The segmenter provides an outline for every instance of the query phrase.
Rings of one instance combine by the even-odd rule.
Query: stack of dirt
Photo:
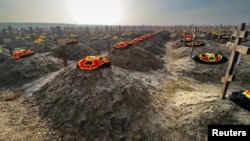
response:
[[[163,44],[159,44],[159,43],[154,40],[156,39],[149,39],[147,40],[146,40],[139,44],[138,45],[139,48],[142,48],[151,53],[154,55],[164,55],[165,53],[165,46],[164,48]],[[163,40],[159,41],[162,42],[162,41]]]
[[[57,47],[55,51],[52,55],[55,57],[62,58],[64,53],[63,53],[65,48],[65,53],[67,57],[67,59],[77,61],[85,57],[85,56],[92,55],[97,55],[97,52],[90,47],[86,45],[80,44],[82,43],[79,43],[75,44],[71,44],[64,47]]]
[[[167,47],[167,54],[172,56],[172,59],[168,60],[169,70],[175,72],[184,76],[188,76],[197,80],[204,82],[216,82],[220,83],[221,78],[225,75],[227,67],[230,57],[230,51],[222,47],[219,47],[208,42],[204,43],[207,45],[199,47],[194,47],[192,57],[191,56],[191,47],[181,47],[179,43],[177,42],[171,42],[166,45]],[[193,60],[194,56],[200,53],[207,53],[205,52],[212,53],[217,53],[224,56],[226,59],[227,57],[227,62],[220,64],[205,64],[199,63]]]
[[[134,128],[143,116],[147,108],[149,101],[149,92],[146,85],[141,80],[134,77],[130,76],[128,72],[120,68],[112,66],[111,68],[103,68],[91,71],[85,71],[78,69],[75,65],[71,65],[60,73],[54,80],[44,86],[41,90],[34,93],[35,98],[40,108],[40,112],[42,117],[51,119],[54,123],[55,128],[61,130],[63,138],[93,140],[100,140],[104,141],[111,140],[127,140],[132,138],[130,137],[140,131],[138,128]]]
[[[225,76],[228,66],[229,61],[231,54],[231,50],[224,45],[218,44],[217,45],[212,43],[213,42],[206,41],[206,45],[204,46],[198,47],[194,47],[193,54],[193,56],[194,56],[201,52],[205,53],[206,52],[217,53],[222,55],[227,58],[227,62],[220,64],[205,64],[199,63],[193,60],[193,57],[191,59],[191,48],[189,47],[184,47],[180,46],[180,42],[176,41],[174,42],[170,42],[166,44],[167,48],[167,55],[172,57],[167,62],[169,71],[174,72],[180,75],[190,77],[202,82],[221,83],[221,79]],[[236,77],[235,78],[235,82],[239,83],[242,87],[249,88],[250,84],[246,83],[250,81],[250,76],[248,75],[250,72],[249,68],[250,66],[249,58],[245,57],[247,56],[242,56],[238,64],[235,65],[233,73]]]
[[[190,77],[203,82],[207,82],[220,83],[221,78],[225,75],[226,70],[227,66],[227,63],[217,65],[205,64],[197,63],[190,57],[185,57],[171,62],[169,67],[171,72],[175,72],[184,76]]]
[[[110,55],[110,60],[111,58],[112,65],[120,67],[125,69],[137,71],[146,71],[155,70],[163,68],[164,65],[162,60],[158,58],[152,53],[142,48],[134,46],[132,46],[122,49],[117,49],[112,51]]]
[[[111,67],[88,71],[84,71],[76,67],[76,64],[71,64],[66,68],[60,70],[54,78],[36,91],[32,95],[39,109],[41,116],[52,121],[56,130],[60,130],[62,138],[67,139],[75,140],[79,139],[84,140],[120,140],[141,139],[146,138],[146,134],[140,126],[145,121],[144,116],[150,106],[150,94],[155,87],[151,86],[157,83],[139,76],[144,74],[136,74],[146,71],[150,73],[152,71],[164,68],[164,62],[156,55],[165,53],[164,46],[157,46],[157,42],[153,44],[149,41],[142,44],[142,46],[132,46],[122,49],[111,49],[108,55],[111,61]],[[80,43],[73,45],[68,45],[66,48],[66,52],[70,54],[68,59],[76,60],[85,55],[95,55],[98,51]],[[152,52],[143,48],[145,43],[148,48],[154,46],[156,51],[152,50]],[[150,76],[156,79],[156,77]]]
[[[19,86],[26,82],[31,81],[39,77],[51,72],[59,70],[62,66],[56,58],[51,57],[47,54],[34,54],[34,55],[23,58],[21,58],[17,60],[12,60],[10,57],[0,64],[0,79],[1,79],[0,83],[0,87],[3,86],[9,86],[13,87],[15,86]]]
[[[157,43],[159,44],[157,45],[161,45],[166,43],[167,40],[168,42],[171,38],[170,39],[171,33],[169,31],[166,31],[162,32],[158,34],[157,34],[152,38],[154,38],[154,42]]]
[[[89,41],[88,46],[96,52],[96,54],[101,54],[103,52],[107,52],[108,50],[108,45],[106,41],[104,40],[99,39],[97,40]]]
[[[164,61],[159,57],[165,54],[165,48],[163,44],[168,40],[170,36],[168,32],[164,32],[157,35],[155,36],[150,39],[147,39],[141,42],[126,48],[118,49],[113,49],[109,55],[111,59],[112,65],[118,66],[125,69],[139,71],[148,71],[153,70],[162,69],[164,65]]]
[[[31,47],[28,47],[37,53],[53,52],[55,52],[58,47],[57,47],[53,41],[47,40],[49,41],[46,41],[40,44],[31,44]]]

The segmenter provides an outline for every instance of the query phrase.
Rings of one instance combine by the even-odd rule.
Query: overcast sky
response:
[[[0,22],[28,22],[51,23],[63,23],[84,24],[125,25],[140,25],[144,24],[149,25],[169,25],[198,24],[237,24],[241,22],[250,23],[250,0],[0,0]]]

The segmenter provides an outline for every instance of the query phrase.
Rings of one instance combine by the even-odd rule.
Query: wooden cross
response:
[[[194,42],[196,35],[197,28],[195,27],[194,26],[193,35],[192,43],[191,54],[191,59],[193,57],[194,43]]]
[[[11,41],[11,38],[5,38],[3,39],[4,43],[5,45],[6,43],[6,47],[9,51],[11,57],[13,54],[13,50],[10,45]]]
[[[220,24],[219,32],[217,40],[218,38],[218,41],[221,37],[222,28],[222,24]]]
[[[57,42],[58,45],[61,46],[65,46],[66,44],[66,40],[64,39],[58,39]]]
[[[62,57],[62,58],[64,62],[64,67],[67,67],[67,59],[68,55],[66,53],[66,40],[64,39],[58,39],[57,42],[60,48],[59,51],[59,56]]]
[[[183,47],[185,47],[185,40],[186,30],[186,26],[184,26],[183,33]]]
[[[109,41],[112,37],[107,35],[107,37],[106,35],[103,39],[107,41],[107,48],[109,54],[110,52],[110,41]]]
[[[238,29],[234,31],[232,36],[236,38],[234,43],[230,42],[227,42],[227,47],[230,47],[232,50],[231,55],[228,66],[227,71],[224,77],[222,77],[221,81],[223,84],[223,86],[221,94],[221,98],[224,99],[225,99],[226,94],[229,84],[229,82],[233,81],[235,77],[235,75],[233,75],[233,72],[235,64],[236,64],[240,53],[242,54],[249,55],[250,53],[250,48],[246,46],[240,45],[243,38],[245,38],[247,35],[245,29],[245,23],[241,23],[238,25]]]

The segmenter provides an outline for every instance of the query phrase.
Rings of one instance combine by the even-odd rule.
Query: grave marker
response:
[[[186,30],[186,26],[185,24],[183,31],[183,47],[185,47],[185,40]]]
[[[11,57],[13,54],[13,50],[10,46],[11,40],[11,38],[4,38],[3,41],[6,46],[6,47],[9,51]]]
[[[67,59],[68,55],[66,53],[66,39],[58,39],[57,41],[58,45],[60,48],[59,52],[59,56],[62,57],[62,58],[64,62],[64,67],[67,67]]]
[[[231,48],[232,50],[232,51],[228,66],[226,73],[224,77],[222,77],[221,81],[223,84],[221,95],[221,98],[224,99],[225,99],[226,93],[229,86],[229,83],[234,80],[235,76],[233,73],[234,67],[237,62],[237,61],[239,58],[239,54],[243,54],[248,55],[250,54],[250,48],[246,46],[240,45],[243,38],[245,38],[247,35],[245,29],[245,23],[241,23],[238,25],[238,29],[233,32],[232,36],[236,38],[234,43],[230,42],[227,42],[227,47]]]
[[[191,52],[191,59],[193,57],[194,43],[195,38],[196,36],[197,28],[195,27],[194,26],[193,33],[192,45]]]
[[[64,39],[59,39],[58,38],[57,43],[59,46],[63,46],[66,45],[66,40]]]

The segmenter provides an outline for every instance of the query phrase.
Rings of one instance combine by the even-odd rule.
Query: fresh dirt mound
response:
[[[32,80],[44,75],[45,74],[58,70],[62,67],[59,63],[58,65],[58,61],[52,57],[51,57],[46,54],[34,54],[34,55],[16,60],[11,60],[10,58],[2,63],[0,65],[0,87],[3,86],[9,86],[13,87],[15,86],[19,86],[24,83]]]
[[[150,52],[142,48],[134,46],[130,46],[128,47],[123,49],[119,49],[113,50],[112,51],[110,54],[112,65],[118,66],[125,69],[139,71],[146,71],[155,70],[163,68],[163,61],[158,58]]]
[[[184,76],[187,76],[203,82],[209,82],[220,83],[221,78],[225,75],[226,70],[227,66],[227,63],[217,65],[205,64],[196,63],[191,57],[187,57],[179,59],[176,61],[172,61],[174,62],[170,63],[170,71],[175,72]]]
[[[217,46],[210,43],[211,42],[205,42],[207,43],[205,44],[209,46],[199,47],[195,47],[193,54],[193,56],[198,54],[200,52],[211,52],[218,53],[224,56],[228,59],[227,62],[220,64],[204,64],[196,62],[191,58],[191,48],[189,47],[181,47],[177,48],[173,46],[177,44],[175,44],[175,41],[171,43],[167,44],[167,53],[168,55],[172,55],[173,58],[168,61],[168,68],[173,72],[175,72],[184,76],[187,76],[203,82],[207,82],[220,83],[222,77],[225,76],[227,69],[231,53],[230,50],[221,46]],[[250,75],[249,77],[250,69],[246,69],[250,67],[250,63],[247,61],[241,60],[239,65],[236,64],[234,70],[233,74],[237,75],[236,76],[236,81],[240,81],[241,85],[249,86],[249,84],[245,83],[250,81]]]
[[[164,55],[165,53],[165,48],[161,47],[164,45],[162,43],[160,46],[154,42],[154,39],[149,39],[147,40],[146,40],[142,42],[139,44],[138,45],[139,48],[142,48],[151,53],[155,55]]]
[[[166,45],[167,47],[167,54],[172,56],[173,57],[167,61],[170,71],[175,72],[184,76],[187,76],[203,82],[216,82],[220,83],[221,78],[224,76],[226,71],[227,67],[229,61],[226,62],[221,64],[205,64],[199,63],[195,61],[191,57],[191,47],[180,47],[178,43],[179,42],[170,42]],[[209,52],[214,53],[218,53],[224,56],[228,59],[229,59],[230,55],[229,51],[221,47],[216,46],[208,42],[205,42],[206,46],[198,47],[194,47],[193,53],[192,56],[194,56],[201,52],[204,53]]]
[[[56,44],[55,46],[55,43],[51,41],[46,41],[40,44],[32,44],[31,48],[30,46],[29,48],[33,50],[37,53],[39,53],[52,52],[56,51],[57,47],[58,48]]]
[[[65,54],[67,55],[67,59],[77,61],[85,57],[86,56],[91,55],[95,55],[97,54],[95,50],[94,50],[90,47],[86,45],[80,44],[82,43],[79,43],[75,44],[67,45],[65,48]],[[61,58],[63,57],[62,54],[63,48],[61,47],[57,47],[56,51],[53,54],[53,56]]]
[[[106,68],[90,71],[85,71],[78,69],[75,65],[71,65],[63,71],[56,78],[46,85],[39,91],[34,94],[36,100],[40,110],[42,117],[51,119],[54,122],[55,128],[61,130],[63,138],[69,138],[76,139],[83,138],[87,140],[94,140],[99,139],[103,141],[110,140],[126,140],[130,138],[130,135],[136,132],[132,127],[137,124],[143,116],[144,113],[149,102],[149,94],[148,90],[141,80],[134,77],[130,77],[127,72],[117,67]]]
[[[107,48],[108,45],[106,41],[104,40],[98,40],[100,39],[97,40],[89,41],[87,45],[92,49],[94,50],[96,54],[101,54],[103,52],[107,52],[108,50],[108,46]]]
[[[169,31],[165,31],[160,33],[159,33],[154,36],[153,38],[155,43],[156,43],[160,46],[162,46],[162,44],[165,44],[167,40],[168,42],[171,38],[170,39],[171,33]]]
[[[13,48],[17,48],[21,47],[26,46],[30,43],[22,39],[12,39],[11,44],[10,42],[9,47]]]

